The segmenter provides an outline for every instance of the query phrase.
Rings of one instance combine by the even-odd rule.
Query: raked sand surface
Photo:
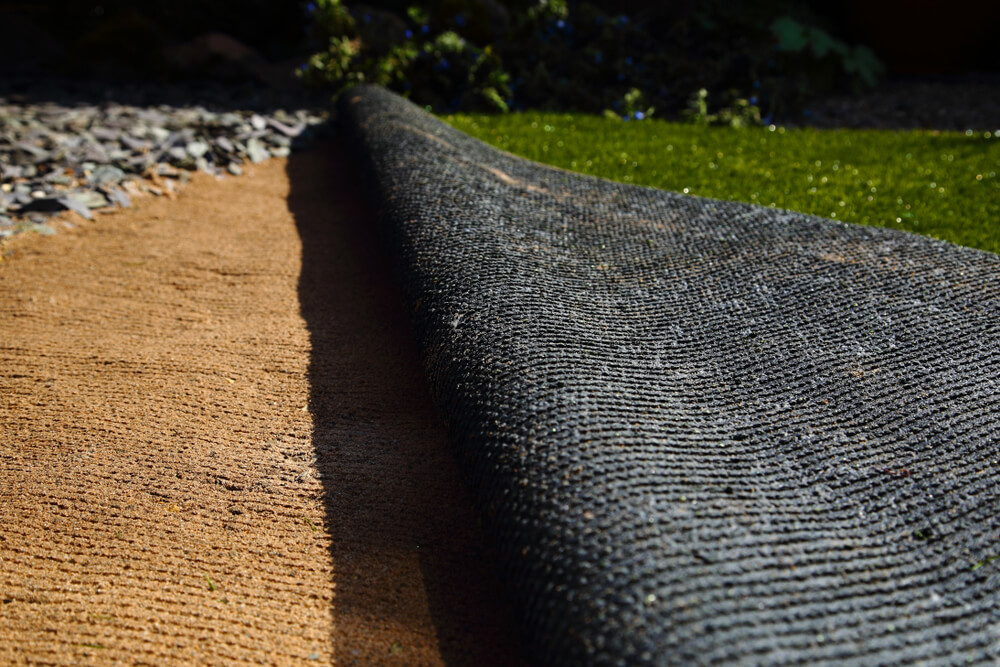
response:
[[[443,426],[433,412],[390,268],[380,252],[374,219],[358,200],[360,187],[342,147],[333,145],[254,166],[242,178],[197,177],[174,198],[144,198],[135,208],[63,229],[55,236],[21,235],[6,244],[0,264],[0,664],[515,664],[521,662],[509,611],[488,563],[470,503],[459,482]]]

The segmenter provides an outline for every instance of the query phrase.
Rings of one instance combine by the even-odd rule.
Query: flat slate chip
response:
[[[1000,656],[1000,257],[899,231],[850,225],[797,213],[624,185],[544,167],[495,150],[441,123],[405,100],[382,89],[361,86],[342,95],[339,116],[364,168],[407,294],[431,385],[535,659],[544,664],[759,664],[763,665],[998,664]]]
[[[77,198],[72,196],[58,197],[56,201],[67,209],[75,212],[88,220],[93,219],[93,216],[88,205]]]
[[[126,192],[119,188],[113,187],[108,189],[107,193],[110,200],[122,208],[126,208],[131,207],[132,203],[131,199]]]

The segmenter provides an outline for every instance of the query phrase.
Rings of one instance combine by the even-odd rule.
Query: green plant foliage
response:
[[[847,73],[857,75],[866,86],[874,88],[885,70],[883,63],[878,59],[872,50],[865,46],[857,45],[853,49],[842,55],[842,66]]]
[[[420,25],[427,24],[430,19],[428,12],[422,8],[416,6],[407,8],[407,14],[411,22],[416,25]]]
[[[617,120],[643,120],[654,117],[656,107],[648,106],[646,102],[645,95],[637,88],[631,88],[623,97],[619,105],[623,112],[621,116],[616,112],[610,109],[606,109],[603,113],[606,118]]]
[[[1000,250],[1000,134],[903,131],[787,129],[773,126],[738,129],[661,121],[627,123],[584,114],[525,113],[502,116],[460,115],[444,117],[452,125],[502,149],[556,166],[615,180],[715,198],[737,200],[801,211],[844,221],[903,229],[994,252]]]
[[[848,46],[809,22],[809,12],[798,11],[795,18],[780,15],[787,0],[748,0],[745,4],[713,0],[651,7],[635,16],[611,14],[586,2],[568,4],[567,0],[530,0],[509,4],[503,21],[484,10],[487,4],[476,0],[438,0],[414,7],[399,15],[361,5],[351,11],[339,0],[317,0],[311,15],[316,56],[308,60],[302,75],[307,82],[339,88],[361,81],[380,81],[435,111],[518,108],[589,111],[634,120],[637,112],[646,118],[654,108],[660,116],[681,113],[688,103],[690,91],[703,89],[719,107],[694,116],[711,124],[755,124],[757,115],[789,115],[801,109],[810,96],[839,87],[859,87],[873,84],[882,67],[869,49]],[[379,20],[358,11],[378,13]],[[643,99],[629,100],[633,90]],[[438,41],[445,34],[450,44]]]
[[[637,88],[632,88],[624,95],[623,100],[624,114],[626,118],[633,118],[641,120],[647,118],[651,118],[655,112],[655,107],[647,105],[644,94]]]
[[[357,37],[357,27],[355,21],[340,0],[316,0],[315,5],[314,25],[313,29],[327,36],[340,36]]]
[[[829,57],[835,60],[844,73],[855,77],[867,87],[874,87],[878,79],[884,72],[884,67],[871,50],[863,46],[852,47],[830,35],[822,29],[805,25],[788,16],[783,16],[774,20],[770,28],[777,40],[776,50],[798,56],[808,55],[819,60]]]
[[[691,123],[699,125],[722,125],[737,128],[761,124],[761,115],[758,107],[745,98],[736,97],[736,92],[732,90],[731,95],[734,99],[732,105],[721,108],[715,113],[709,113],[708,98],[708,91],[703,88],[694,93],[689,100],[688,108],[683,115]]]
[[[407,13],[409,26],[383,11],[374,21],[369,13],[359,22],[339,0],[318,0],[311,6],[313,17],[312,30],[314,39],[326,44],[326,48],[312,55],[299,71],[300,77],[309,84],[330,87],[339,93],[353,85],[366,82],[386,86],[412,98],[417,103],[439,109],[453,108],[507,110],[506,98],[510,97],[509,78],[492,47],[479,48],[453,30],[434,32],[425,21],[429,20],[427,11],[414,6]]]
[[[569,17],[569,9],[566,0],[539,0],[538,4],[530,7],[527,13],[527,18],[531,21],[539,21],[543,22],[563,20]]]
[[[365,81],[364,73],[353,65],[360,51],[358,42],[345,36],[330,37],[327,50],[313,55],[308,59],[308,67],[302,71],[301,76],[307,83],[333,83],[339,87],[343,87]]]

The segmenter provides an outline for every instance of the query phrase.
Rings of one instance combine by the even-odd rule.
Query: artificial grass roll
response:
[[[360,87],[343,94],[339,116],[367,175],[410,306],[430,383],[535,659],[542,664],[779,664],[988,663],[999,659],[1000,519],[1000,257],[900,231],[853,225],[772,208],[695,197],[566,173],[498,151],[444,124],[383,88]]]
[[[649,120],[629,122],[579,114],[523,113],[504,115],[457,115],[445,117],[453,126],[502,149],[554,166],[628,183],[645,185],[679,192],[795,210],[849,222],[903,229],[993,252],[1000,252],[1000,132],[967,132],[788,129],[776,126],[735,129]]]

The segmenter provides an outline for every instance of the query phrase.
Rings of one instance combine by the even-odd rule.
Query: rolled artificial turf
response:
[[[1000,658],[1000,545],[1000,305],[1000,256],[896,230],[850,224],[764,206],[708,199],[567,173],[500,152],[446,125],[386,90],[360,86],[341,97],[339,118],[367,180],[405,293],[431,387],[533,657],[540,664],[774,665],[995,664]]]
[[[452,115],[444,119],[456,128],[504,150],[554,166],[614,180],[714,198],[734,200],[794,210],[843,221],[907,230],[996,253],[1000,251],[1000,132],[966,132],[787,129],[773,126],[736,129],[667,122],[654,119],[628,122],[583,114],[520,113],[504,115]]]

